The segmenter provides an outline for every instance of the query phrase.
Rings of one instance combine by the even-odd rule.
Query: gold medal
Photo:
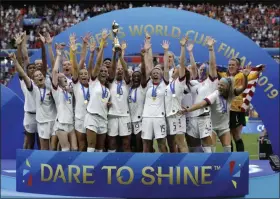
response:
[[[88,100],[86,100],[85,99],[84,104],[88,104]]]
[[[157,100],[156,99],[156,97],[152,97],[153,101]]]
[[[118,94],[115,96],[118,98],[121,96]]]
[[[101,100],[104,104],[106,102],[106,98],[101,98]]]
[[[176,94],[172,94],[173,99],[175,96],[176,98]]]
[[[69,104],[71,104],[71,100],[69,98],[68,103]]]

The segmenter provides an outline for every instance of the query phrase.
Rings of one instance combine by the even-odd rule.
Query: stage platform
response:
[[[271,168],[268,161],[264,160],[250,160],[249,172],[250,176],[249,183],[249,194],[244,198],[279,198],[279,173],[275,173]],[[75,198],[77,197],[62,196],[52,195],[34,194],[18,192],[16,190],[16,160],[1,160],[1,198],[36,198],[40,197],[41,198]]]

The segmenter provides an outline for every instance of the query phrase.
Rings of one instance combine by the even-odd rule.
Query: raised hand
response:
[[[163,49],[166,51],[168,51],[170,43],[168,42],[170,41],[165,40],[164,39],[162,44],[161,44]]]
[[[60,55],[58,56],[62,55],[62,51],[65,46],[65,44],[64,43],[60,43],[55,45],[57,55]]]
[[[149,40],[146,39],[144,43],[144,47],[143,47],[145,51],[147,51],[151,48],[151,44]]]
[[[46,41],[45,37],[39,33],[38,32],[39,36],[39,37],[42,43],[45,43]]]
[[[124,51],[127,47],[127,43],[124,41],[122,41],[121,46],[122,51]]]
[[[184,37],[180,40],[180,44],[181,46],[185,46],[188,40],[188,37],[186,36]]]
[[[76,43],[77,38],[76,40],[76,35],[77,34],[73,33],[71,34],[70,34],[69,38],[70,44],[75,43]]]
[[[206,43],[209,48],[210,48],[211,46],[212,48],[215,43],[216,41],[212,38],[210,37],[209,36],[206,42]]]
[[[15,40],[16,45],[20,45],[22,43],[23,39],[23,33],[19,33],[17,34],[16,34],[14,38]]]
[[[91,53],[95,51],[96,47],[96,43],[97,42],[94,41],[90,42],[89,47]]]
[[[193,42],[188,42],[188,43],[186,47],[187,51],[190,52],[193,50],[194,44]]]
[[[103,37],[101,37],[103,41],[107,40],[108,36],[111,34],[107,29],[103,29],[101,35]]]
[[[47,44],[51,44],[53,40],[53,36],[52,38],[48,32],[45,34],[45,39]]]
[[[90,39],[92,38],[91,33],[88,32],[84,37],[82,37],[83,42],[87,44],[89,44]]]
[[[10,53],[12,54],[8,54],[8,56],[13,62],[16,61],[16,57],[15,53]]]
[[[149,42],[151,41],[151,37],[149,33],[147,32],[145,32],[145,39],[148,43]]]
[[[251,70],[251,66],[249,65],[245,67],[242,71],[242,72],[246,77],[250,74]]]

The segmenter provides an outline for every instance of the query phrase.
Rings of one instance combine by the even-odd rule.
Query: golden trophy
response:
[[[121,50],[121,46],[118,39],[117,35],[119,30],[119,24],[114,20],[112,25],[113,39],[113,49],[116,51]]]

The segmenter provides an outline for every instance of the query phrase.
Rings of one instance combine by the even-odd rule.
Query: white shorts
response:
[[[26,112],[24,114],[24,119],[23,123],[25,131],[27,131],[29,133],[33,133],[37,132],[37,127],[36,114],[33,114]]]
[[[56,121],[54,125],[54,132],[59,131],[65,131],[63,132],[69,133],[73,131],[74,129],[74,128],[73,124],[67,124],[61,123],[58,121]]]
[[[156,139],[165,138],[167,134],[167,130],[166,121],[164,117],[159,117],[161,118],[143,118],[142,121],[142,136],[141,134],[142,139],[149,140],[153,140],[154,137]]]
[[[133,133],[136,135],[137,134],[142,131],[142,121],[138,121],[140,122],[132,122]]]
[[[126,136],[131,135],[132,131],[131,121],[130,116],[108,116],[108,135],[113,137],[116,136]]]
[[[86,133],[86,128],[84,126],[84,120],[83,120],[76,118],[75,119],[75,130],[76,130],[81,133]]]
[[[185,115],[174,115],[167,118],[167,123],[169,131],[169,134],[172,135],[181,134],[185,134],[186,132],[186,119]]]
[[[53,132],[54,127],[54,123],[56,122],[52,121],[49,121],[51,122],[42,123],[38,123],[37,126],[37,131],[40,138],[46,139],[50,139],[50,138],[54,131]]]
[[[219,138],[220,137],[226,133],[230,133],[230,130],[228,126],[227,128],[223,129],[217,129],[213,128],[213,130],[216,134]]]
[[[93,131],[98,134],[103,134],[107,133],[107,127],[108,121],[106,120],[102,117],[96,114],[93,114],[87,113],[85,117],[84,124],[84,128]]]
[[[187,117],[186,120],[186,131],[188,135],[199,139],[207,137],[212,135],[212,124],[210,116],[203,116],[199,117]]]

